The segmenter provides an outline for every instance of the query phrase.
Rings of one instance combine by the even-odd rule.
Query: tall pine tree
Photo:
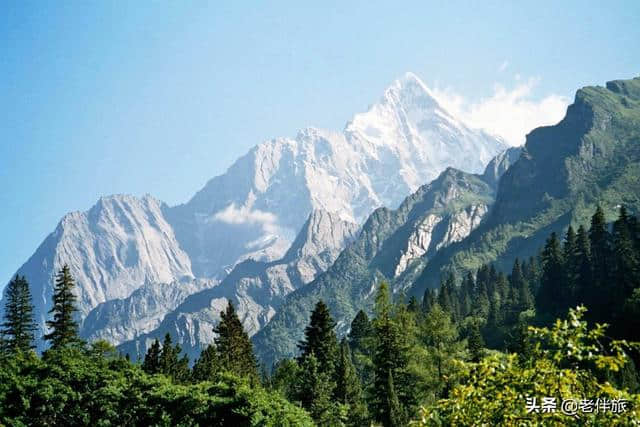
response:
[[[5,310],[1,333],[3,340],[3,346],[8,350],[12,352],[24,352],[28,351],[34,347],[34,332],[36,328],[33,315],[33,308],[31,296],[28,283],[25,277],[17,276],[7,285]]]
[[[192,372],[192,379],[197,382],[204,381],[210,381],[214,380],[219,370],[219,363],[217,351],[214,345],[208,345],[201,353],[199,358],[195,361]]]
[[[259,379],[257,362],[253,350],[252,344],[239,319],[232,303],[229,300],[226,310],[220,313],[221,319],[218,325],[214,330],[217,335],[215,342],[218,353],[218,358],[221,368],[237,375],[247,377],[255,381]]]
[[[66,264],[60,271],[57,276],[54,288],[53,301],[53,305],[49,313],[53,315],[53,319],[46,322],[51,332],[45,335],[44,339],[50,341],[51,345],[51,349],[57,349],[69,346],[79,345],[83,344],[78,335],[78,325],[74,319],[74,315],[77,310],[75,305],[76,297],[73,293],[74,281],[70,273],[69,267]]]
[[[337,357],[337,339],[334,331],[335,323],[331,316],[328,308],[323,301],[318,301],[314,309],[311,314],[310,322],[305,329],[305,337],[298,345],[301,353],[298,360],[301,362],[310,355],[314,354],[319,366],[320,371],[327,373],[332,376],[335,368],[335,364]]]
[[[158,360],[160,372],[171,378],[177,382],[184,382],[188,380],[189,376],[189,362],[187,354],[180,358],[181,348],[179,344],[173,345],[171,337],[169,333],[166,333]]]
[[[147,350],[144,360],[142,364],[142,368],[146,373],[151,374],[156,374],[161,372],[160,365],[160,357],[161,351],[160,342],[156,338],[151,346]]]
[[[611,242],[611,236],[608,229],[602,208],[598,206],[596,211],[591,220],[591,226],[589,231],[592,271],[592,282],[588,285],[587,296],[587,303],[590,309],[588,316],[596,320],[602,319],[610,309],[610,305],[612,301],[610,297],[610,286],[612,257]]]
[[[410,343],[410,339],[394,317],[394,309],[387,284],[382,282],[376,298],[375,305],[376,317],[374,321],[376,340],[376,347],[374,355],[374,378],[372,392],[372,399],[373,415],[377,421],[384,423],[391,419],[393,413],[397,412],[393,406],[394,402],[389,400],[389,373],[391,373],[394,383],[394,389],[400,403],[402,413],[407,413],[413,410],[416,402],[415,387],[415,379],[408,373]]]
[[[542,254],[543,262],[543,268],[540,287],[537,297],[536,305],[543,311],[555,316],[559,314],[563,307],[561,295],[561,290],[565,282],[563,259],[560,243],[554,231],[547,240]]]
[[[365,425],[368,417],[366,405],[364,401],[361,383],[356,373],[353,363],[349,345],[344,337],[340,344],[340,354],[337,362],[336,371],[336,387],[334,391],[334,395],[337,401],[348,407],[348,415],[347,425],[356,427],[357,426]]]

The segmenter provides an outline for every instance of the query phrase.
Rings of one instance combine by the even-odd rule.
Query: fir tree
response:
[[[543,251],[543,268],[540,289],[536,303],[543,310],[553,315],[557,315],[562,308],[561,299],[561,288],[564,282],[564,270],[561,247],[555,232],[548,238]]]
[[[584,303],[587,291],[587,287],[592,283],[592,273],[591,256],[589,236],[584,226],[581,225],[578,229],[576,240],[576,261],[573,262],[576,264],[576,289],[575,302],[580,304]]]
[[[299,359],[300,363],[310,355],[314,354],[319,366],[319,370],[332,376],[334,371],[337,354],[337,339],[334,331],[335,323],[331,316],[328,308],[323,301],[319,300],[311,314],[310,321],[305,330],[305,338],[297,345],[301,352]]]
[[[327,373],[322,371],[319,363],[313,352],[302,358],[300,372],[296,384],[296,388],[295,395],[301,406],[308,411],[318,426],[326,426],[328,427],[340,424],[340,416],[338,407],[333,400],[334,383],[331,377]]]
[[[177,343],[174,348],[169,332],[165,336],[160,354],[158,359],[159,371],[169,377],[178,382],[186,382],[189,376],[189,366],[188,356],[185,355],[180,359],[181,348]]]
[[[514,313],[516,317],[519,312],[532,308],[534,304],[532,295],[528,284],[526,280],[518,258],[515,259],[513,266],[511,276],[511,284],[514,295]]]
[[[611,300],[608,290],[611,277],[610,270],[612,258],[611,253],[611,236],[608,229],[603,211],[599,205],[596,211],[592,218],[589,233],[591,255],[592,273],[592,281],[588,287],[587,302],[591,311],[591,317],[601,320],[610,308]]]
[[[219,370],[219,363],[217,351],[214,345],[208,345],[201,353],[199,358],[195,361],[192,372],[192,379],[197,382],[206,381],[213,381],[215,378]]]
[[[407,309],[413,313],[415,314],[419,314],[420,312],[420,304],[419,304],[417,299],[415,296],[411,296],[407,305]]]
[[[348,406],[348,419],[346,424],[350,426],[358,426],[366,424],[367,417],[367,409],[364,400],[360,380],[357,375],[353,364],[349,344],[344,337],[340,344],[340,354],[336,369],[336,387],[334,393],[336,400],[342,404]]]
[[[395,381],[395,389],[404,412],[408,408],[412,409],[416,402],[415,389],[415,380],[408,371],[410,343],[408,334],[404,332],[393,315],[393,308],[387,284],[382,282],[376,298],[375,305],[376,317],[374,321],[374,326],[376,334],[376,347],[374,355],[374,377],[372,393],[372,406],[376,420],[382,422],[389,417],[388,386],[388,373],[391,372]]]
[[[426,289],[423,297],[422,308],[424,314],[428,313],[431,308],[433,305],[437,300],[437,296],[434,290],[430,288]]]
[[[537,256],[531,256],[528,261],[526,267],[524,270],[526,279],[530,286],[531,291],[533,295],[536,295],[538,291],[538,286],[540,279],[540,270],[538,258]]]
[[[218,353],[218,357],[221,368],[240,376],[248,377],[255,381],[258,380],[257,362],[254,355],[252,344],[239,319],[232,303],[229,301],[226,310],[220,314],[221,320],[217,327],[213,329],[217,335],[215,342]]]
[[[396,392],[395,389],[392,371],[390,369],[387,374],[386,383],[385,411],[382,413],[380,421],[384,427],[401,427],[407,424],[406,410],[401,405]]]
[[[436,377],[434,391],[436,397],[441,397],[445,395],[450,385],[448,379],[453,368],[452,361],[458,358],[462,355],[464,348],[464,344],[458,341],[458,331],[455,324],[452,322],[450,314],[442,310],[436,303],[421,325],[421,340],[427,351],[432,365],[436,370]]]
[[[579,275],[581,260],[579,257],[578,237],[571,225],[569,225],[565,237],[563,249],[563,253],[565,274],[565,282],[561,288],[561,295],[563,307],[573,307],[577,298]]]
[[[358,377],[363,384],[367,384],[372,376],[372,362],[371,358],[373,354],[375,338],[373,328],[369,319],[365,312],[360,310],[352,322],[350,331],[348,336],[348,340],[351,350],[354,363]]]
[[[480,331],[478,324],[474,322],[474,324],[472,325],[468,339],[468,349],[471,356],[471,361],[475,362],[479,362],[484,356],[484,349],[485,345],[484,340]]]
[[[2,335],[3,347],[12,352],[26,352],[33,348],[34,334],[36,327],[33,316],[33,307],[28,283],[24,276],[17,276],[8,284],[6,292],[6,301],[4,317],[4,321],[0,335]]]
[[[149,374],[156,374],[161,372],[160,365],[160,360],[161,348],[158,339],[155,339],[151,346],[149,347],[147,351],[142,365],[142,369]]]
[[[639,274],[640,268],[637,251],[635,249],[628,215],[624,206],[620,208],[619,218],[614,222],[613,229],[613,245],[615,264],[614,279],[615,287],[613,296],[617,303],[624,300],[631,295],[633,289],[640,287]]]
[[[51,342],[51,349],[57,349],[68,346],[79,345],[82,343],[78,335],[78,326],[73,317],[77,309],[75,305],[76,297],[73,293],[74,282],[71,276],[69,267],[66,264],[60,271],[57,276],[54,288],[53,301],[53,306],[48,313],[53,314],[53,319],[46,322],[47,326],[51,329],[50,333],[45,335],[44,339]]]
[[[360,310],[355,317],[351,324],[349,335],[349,342],[350,346],[353,351],[368,352],[369,348],[367,341],[372,338],[373,330],[371,323],[366,313],[362,310]]]

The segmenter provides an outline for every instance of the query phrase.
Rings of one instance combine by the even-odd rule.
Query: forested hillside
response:
[[[402,426],[412,423],[419,425],[511,425],[519,421],[527,425],[635,425],[640,417],[640,377],[637,369],[640,353],[637,319],[640,312],[640,224],[621,206],[617,221],[608,226],[599,207],[592,217],[590,228],[569,229],[562,239],[552,232],[539,252],[524,261],[516,260],[508,274],[489,264],[460,278],[450,274],[436,291],[428,289],[422,299],[392,298],[386,282],[377,288],[372,319],[362,310],[352,320],[348,335],[339,340],[335,322],[326,304],[319,299],[310,314],[295,358],[279,360],[270,370],[259,366],[250,341],[231,303],[220,315],[221,320],[214,330],[216,338],[192,364],[170,335],[152,345],[141,363],[133,363],[104,340],[88,344],[80,340],[72,314],[75,310],[74,283],[67,267],[61,270],[57,279],[47,339],[51,346],[39,357],[33,351],[33,309],[27,279],[17,276],[10,284],[3,328],[0,398],[0,422],[10,425],[177,425],[238,425]],[[547,411],[535,405],[546,398]],[[585,410],[587,403],[598,410]]]

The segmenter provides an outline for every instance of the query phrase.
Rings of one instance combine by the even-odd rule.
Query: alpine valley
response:
[[[321,299],[337,323],[336,334],[344,336],[360,309],[371,315],[381,283],[387,282],[395,299],[421,298],[448,274],[460,277],[489,263],[506,273],[517,260],[536,255],[551,232],[565,233],[569,226],[587,225],[598,205],[609,222],[614,220],[622,204],[635,216],[640,212],[640,78],[608,82],[605,86],[579,89],[563,120],[556,125],[538,128],[527,135],[525,146],[508,148],[501,139],[470,127],[444,109],[429,89],[414,74],[408,73],[393,83],[367,112],[355,115],[341,133],[311,128],[301,130],[295,138],[280,138],[260,143],[233,164],[226,173],[212,179],[186,203],[172,207],[148,195],[141,198],[124,195],[102,197],[89,211],[68,213],[17,273],[28,278],[33,291],[39,350],[52,297],[54,275],[65,263],[76,280],[81,337],[90,340],[105,339],[136,359],[142,357],[153,342],[169,334],[193,361],[215,338],[214,328],[231,300],[261,363],[270,368],[279,360],[296,355],[310,314]]]

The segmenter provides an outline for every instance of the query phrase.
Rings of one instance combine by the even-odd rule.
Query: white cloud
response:
[[[244,206],[238,207],[233,203],[231,205],[213,215],[212,220],[235,225],[245,224],[261,226],[264,233],[274,234],[278,232],[277,218],[274,214],[256,209],[252,210],[248,207]]]
[[[499,71],[502,72],[506,70],[509,65],[509,61],[508,60],[504,60],[499,67]]]
[[[540,79],[531,78],[523,82],[516,78],[517,84],[513,89],[508,89],[502,84],[495,84],[491,96],[472,103],[450,88],[435,88],[433,92],[440,104],[452,114],[463,120],[471,126],[483,129],[491,133],[501,136],[509,144],[515,146],[524,144],[526,134],[535,128],[541,126],[555,124],[563,118],[569,103],[568,98],[555,94],[550,94],[538,100],[532,99],[532,92]]]

